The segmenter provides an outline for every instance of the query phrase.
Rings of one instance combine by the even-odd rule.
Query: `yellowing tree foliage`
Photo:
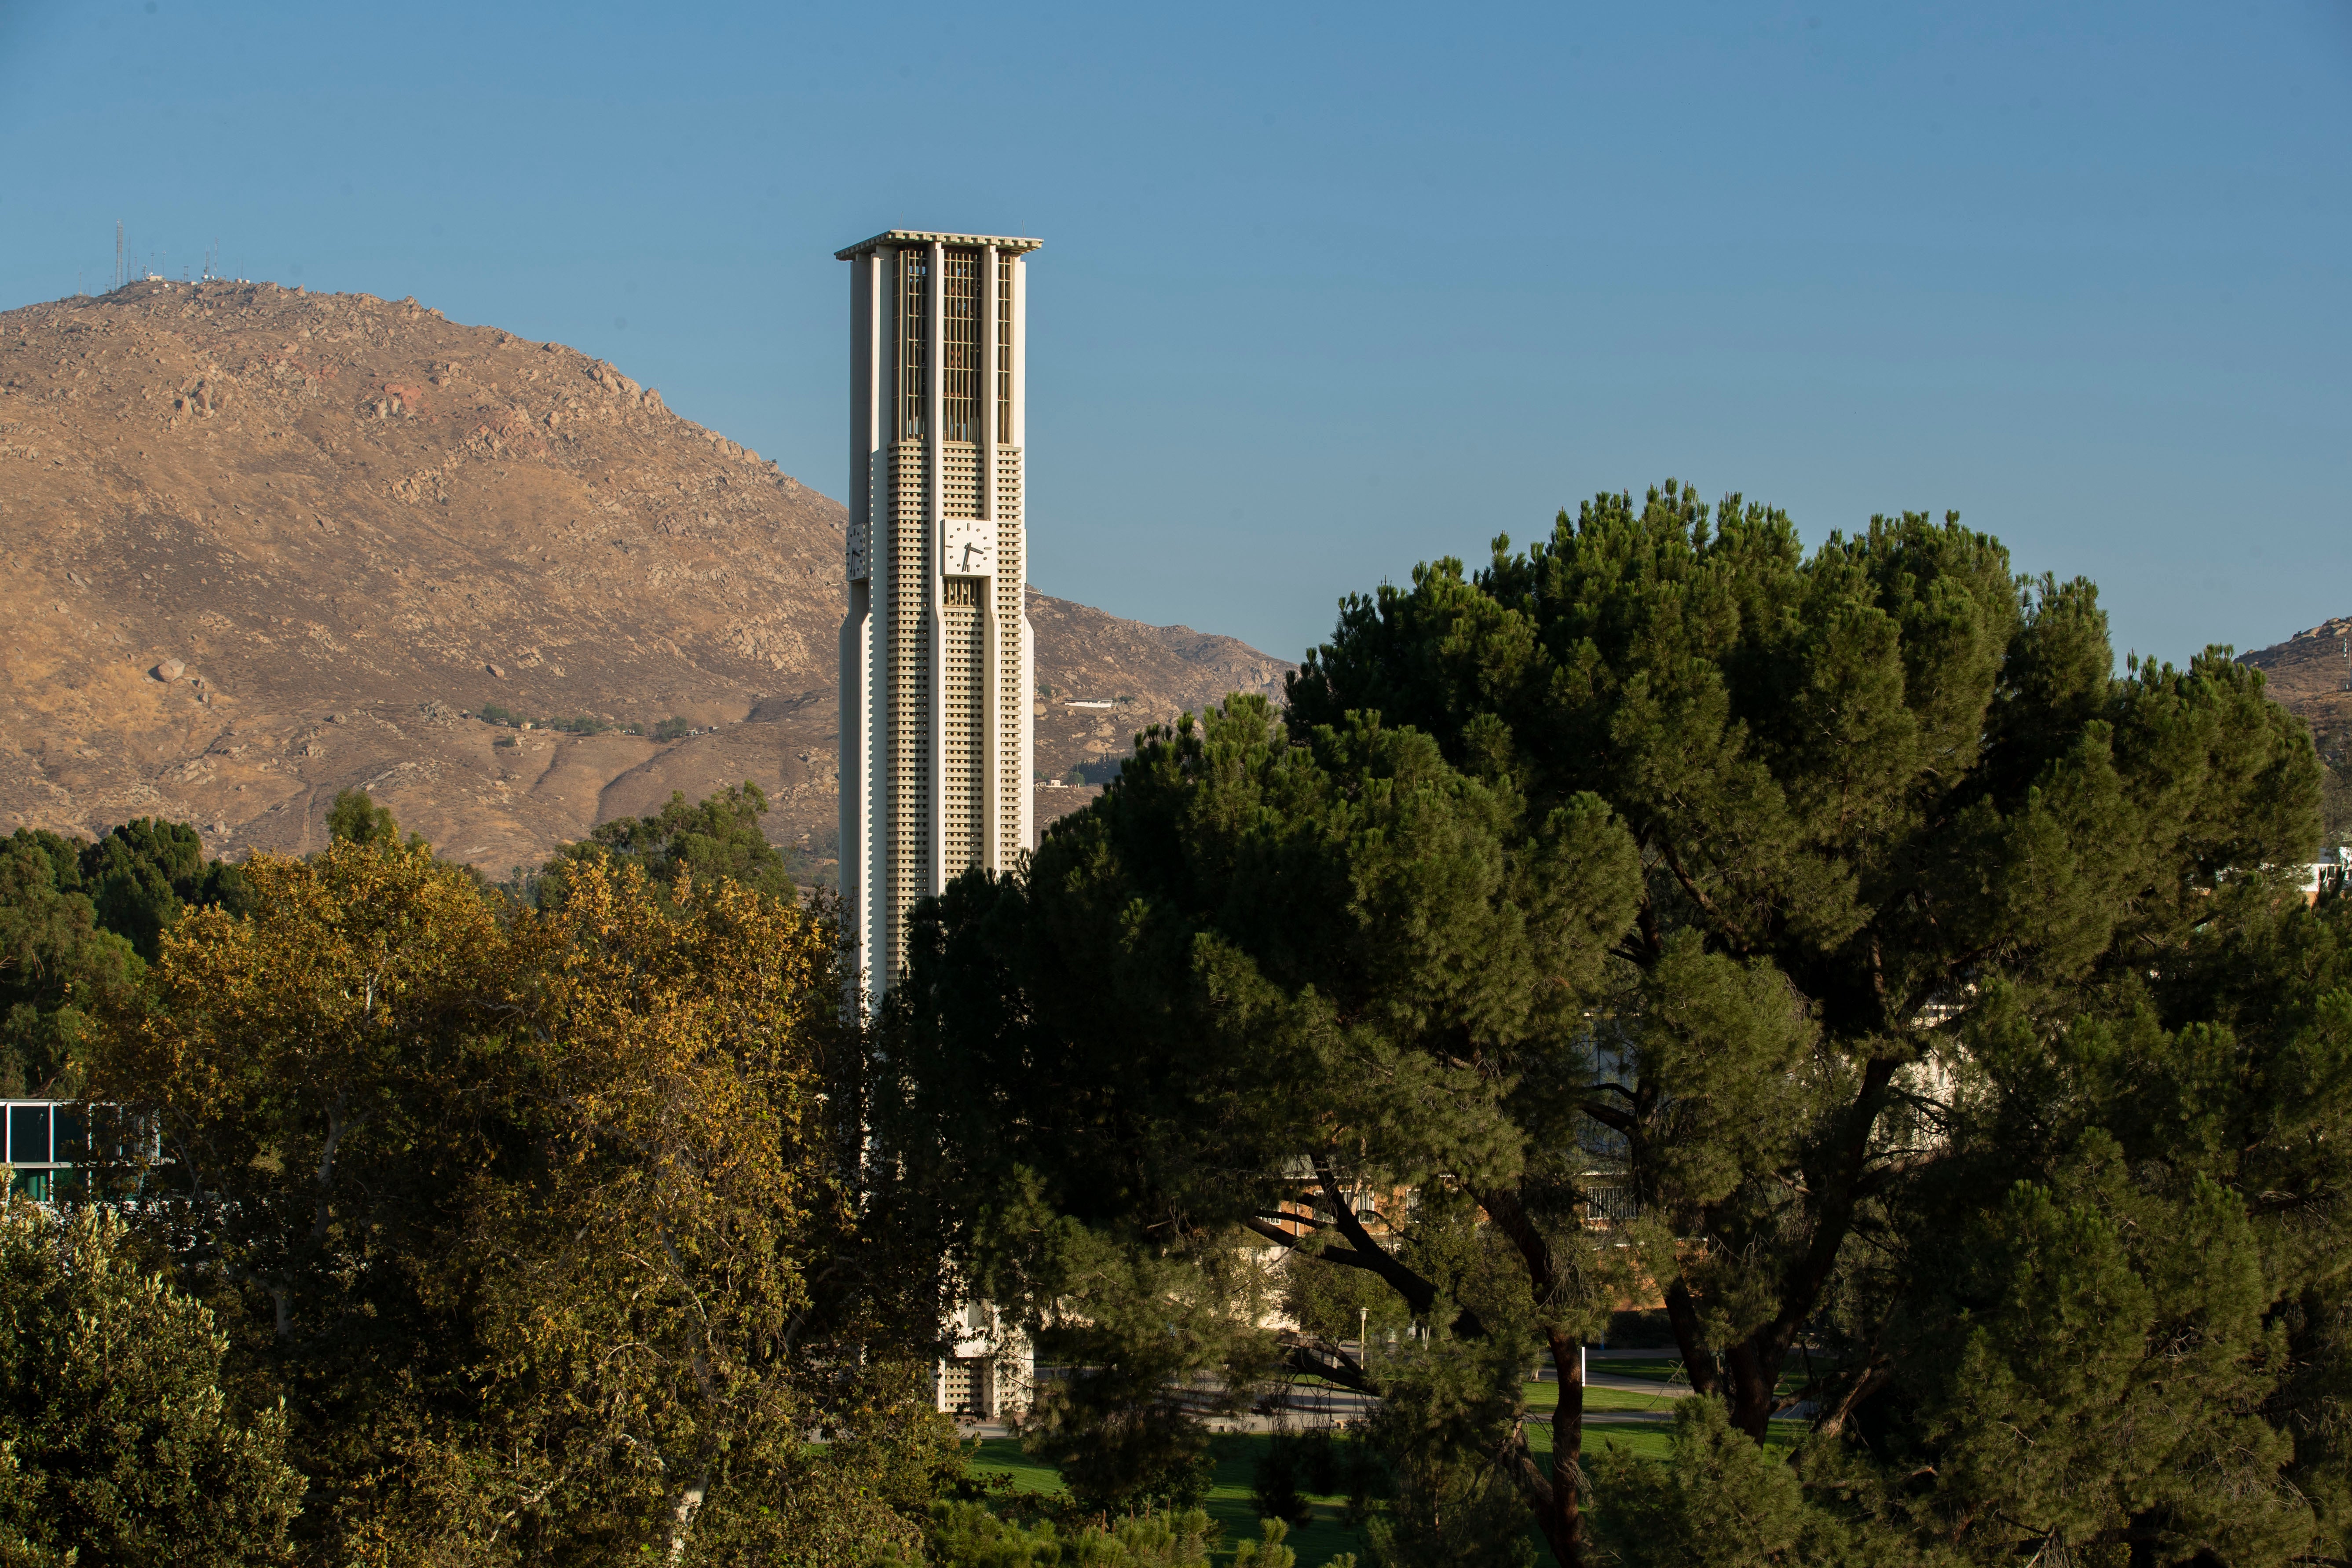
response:
[[[157,1105],[163,1157],[150,1177],[193,1283],[235,1328],[248,1376],[288,1392],[297,1465],[312,1479],[304,1521],[320,1555],[382,1563],[559,1563],[652,1554],[666,1562],[866,1562],[886,1544],[912,1544],[933,1473],[953,1452],[900,1367],[845,1336],[867,1323],[840,1258],[854,1243],[845,1183],[858,1145],[827,1087],[855,1069],[857,1040],[840,1020],[834,931],[818,915],[730,881],[656,889],[637,868],[597,861],[572,868],[558,899],[538,910],[484,894],[463,870],[389,841],[338,844],[309,862],[261,857],[248,863],[249,917],[195,910],[167,932],[152,976],[152,1005],[121,1027],[101,1072],[119,1095]],[[839,1438],[819,1452],[804,1440],[820,1428]]]

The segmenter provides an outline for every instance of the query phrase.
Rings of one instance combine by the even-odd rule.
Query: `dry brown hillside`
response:
[[[215,853],[314,847],[333,795],[363,784],[448,853],[494,870],[532,863],[597,822],[748,776],[774,798],[770,834],[829,860],[835,785],[835,647],[841,605],[842,508],[730,440],[680,418],[614,366],[557,345],[452,322],[416,303],[239,283],[153,283],[0,313],[0,824],[84,832],[150,813],[196,821]],[[1039,649],[1039,769],[1055,774],[1124,744],[1129,729],[1235,689],[1276,690],[1287,666],[1232,639],[1143,626],[1040,595],[1032,600]],[[680,716],[703,731],[681,740],[513,731],[467,716],[493,702],[545,720],[591,717],[642,725]],[[1133,700],[1111,710],[1060,706],[1097,693]]]
[[[2298,633],[2284,642],[2241,656],[2241,662],[2264,670],[2267,694],[2306,720],[2326,752],[2329,741],[2339,735],[2352,720],[2352,617],[2343,617]]]
[[[2299,633],[2279,644],[2241,656],[2240,662],[2263,669],[2268,695],[2309,723],[2319,753],[2330,769],[2326,780],[2325,811],[2330,843],[2352,842],[2352,617],[2337,617]]]

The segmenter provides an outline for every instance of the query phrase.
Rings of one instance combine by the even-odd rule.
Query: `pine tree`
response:
[[[2194,1084],[2174,1119],[2251,1071],[2244,1037],[2208,1016],[2219,969],[2200,955],[2231,930],[2259,927],[2316,833],[2319,776],[2308,737],[2224,651],[2116,674],[2092,586],[2020,579],[1990,537],[1909,514],[1802,552],[1786,516],[1734,498],[1711,510],[1674,484],[1641,501],[1604,495],[1474,577],[1448,560],[1344,606],[1338,630],[1293,679],[1282,733],[1247,700],[1143,740],[1101,802],[1055,826],[1022,878],[971,878],[914,920],[909,976],[896,1003],[908,1200],[985,1209],[1018,1178],[1059,1214],[1139,1244],[1247,1229],[1307,1265],[1374,1275],[1417,1321],[1461,1343],[1522,1333],[1549,1352],[1563,1391],[1549,1471],[1498,1421],[1486,1429],[1564,1563],[1582,1556],[1576,1353],[1615,1299],[1660,1290],[1692,1385],[1722,1401],[1728,1430],[1760,1444],[1808,1346],[1825,1351],[1809,1393],[1825,1440],[1872,1428],[1936,1450],[2002,1417],[1935,1381],[1980,1323],[1984,1373],[2032,1342],[1984,1321],[2032,1310],[1993,1240],[2019,1181],[2047,1191],[2060,1232],[2081,1240],[2160,1222],[2205,1239],[2216,1268],[2265,1227],[2255,1173],[2179,1161],[2165,1184],[2116,1186],[2091,1128],[2123,1140],[2152,1085]],[[2250,1426],[2220,1447],[2117,1458],[2100,1529],[2125,1539],[2265,1542],[2289,1452]],[[1992,1500],[1898,1508],[1867,1468],[1838,1482],[1859,1542],[1955,1528],[1998,1557],[2042,1526]],[[2242,1292],[2211,1285],[2193,1409],[2241,1418],[2265,1386]],[[2183,1331],[2167,1295],[2213,1284],[2171,1254],[2126,1248],[2116,1265],[2153,1294],[2136,1342],[2146,1363]],[[1479,1233],[1517,1265],[1509,1280],[1424,1237],[1433,1199],[1475,1205]],[[2228,1520],[2141,1481],[2158,1454],[2230,1471]],[[968,1266],[1023,1288],[1020,1240],[973,1226]],[[1377,1379],[1326,1341],[1293,1344],[1297,1364],[1369,1386]],[[2306,1331],[2322,1339],[2341,1315],[2315,1273]],[[2332,1236],[2315,1175],[2296,1223]],[[2119,1065],[2106,1077],[2059,1067],[2073,1053]]]

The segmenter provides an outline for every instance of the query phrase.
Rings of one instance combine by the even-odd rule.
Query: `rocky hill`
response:
[[[2241,662],[2264,670],[2267,693],[2311,725],[2321,755],[2340,772],[2347,763],[2347,742],[2352,741],[2352,617],[2339,617],[2296,634],[2283,643],[2240,656]]]
[[[682,419],[616,367],[562,347],[449,321],[418,303],[241,283],[146,283],[0,314],[0,824],[84,832],[157,813],[198,823],[213,853],[315,847],[332,796],[362,784],[450,855],[497,871],[536,861],[597,822],[748,777],[771,793],[770,833],[823,868],[831,858],[838,749],[834,683],[845,510],[720,435]],[[1287,665],[1234,640],[1122,620],[1037,595],[1039,771],[1055,776],[1124,747],[1133,729],[1238,689],[1277,691]],[[539,721],[526,731],[484,721],[486,707]],[[1091,792],[1044,791],[1041,817]]]

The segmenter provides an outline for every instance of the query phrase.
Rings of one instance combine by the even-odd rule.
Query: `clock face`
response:
[[[993,521],[951,517],[941,521],[941,567],[943,575],[974,576],[993,574],[996,551],[996,526]]]

